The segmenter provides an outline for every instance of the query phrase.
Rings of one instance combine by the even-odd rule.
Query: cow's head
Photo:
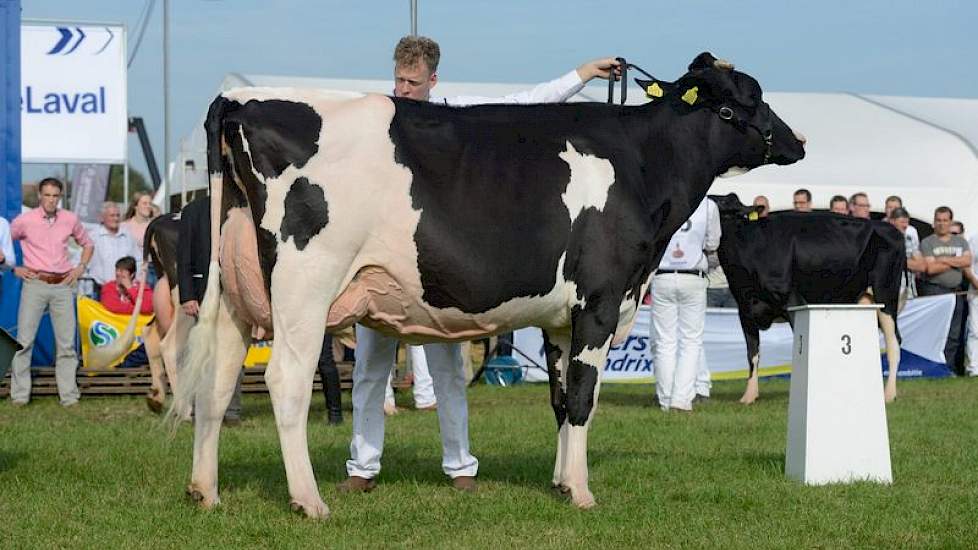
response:
[[[757,81],[747,74],[734,70],[733,65],[705,52],[697,56],[689,66],[686,74],[675,82],[635,79],[653,102],[668,102],[684,115],[696,113],[711,117],[708,148],[717,160],[717,176],[733,176],[765,164],[787,165],[796,162],[805,156],[804,145],[805,139],[786,125],[762,99],[762,91]]]
[[[721,224],[738,221],[743,221],[747,220],[752,221],[757,220],[764,209],[764,205],[757,205],[749,206],[743,204],[735,193],[731,193],[726,195],[708,195],[708,198],[712,200],[716,203],[720,217]]]

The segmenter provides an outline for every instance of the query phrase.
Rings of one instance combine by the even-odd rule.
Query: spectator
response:
[[[134,258],[141,261],[143,257],[143,242],[146,229],[149,223],[155,217],[153,207],[151,194],[143,192],[136,192],[133,196],[125,215],[125,221],[121,224],[123,229],[126,230],[133,239],[137,247],[139,255]]]
[[[978,254],[973,253],[971,266],[963,272],[971,285],[967,300],[968,304],[967,331],[966,347],[967,349],[965,367],[966,373],[972,377],[978,377],[978,278],[976,274],[978,270]],[[969,246],[973,252],[978,244],[978,232],[969,239]]]
[[[653,342],[653,361],[658,402],[664,412],[673,409],[692,412],[702,355],[702,344],[705,319],[708,259],[707,255],[718,248],[721,233],[718,208],[711,199],[703,200],[686,223],[672,237],[652,281],[652,317],[651,338]]]
[[[61,406],[68,407],[76,405],[80,397],[76,379],[78,360],[75,348],[77,325],[74,303],[74,292],[76,281],[84,273],[93,253],[93,243],[76,215],[58,207],[65,186],[57,178],[45,178],[38,183],[39,206],[18,216],[11,225],[11,238],[21,241],[24,266],[15,268],[16,275],[23,280],[18,313],[18,341],[23,347],[13,358],[10,388],[10,398],[14,406],[24,406],[29,402],[31,391],[30,363],[37,331],[43,312],[49,310],[56,342],[56,380]],[[68,237],[73,237],[83,248],[80,263],[73,267],[68,260]]]
[[[125,230],[121,228],[120,219],[121,215],[119,207],[113,202],[104,202],[100,214],[100,225],[90,229],[89,233],[94,243],[95,251],[87,274],[95,281],[99,289],[106,283],[115,281],[116,263],[119,259],[128,256],[140,259],[141,255],[131,235]],[[137,270],[141,262],[137,259]]]
[[[148,315],[153,313],[153,289],[146,284],[147,265],[140,271],[138,280],[135,279],[136,263],[134,257],[126,256],[116,262],[115,281],[107,282],[101,288],[100,301],[105,308],[113,313],[129,315],[133,312],[138,295],[140,284],[143,284],[143,299],[140,309],[140,314]],[[139,367],[149,364],[144,344],[140,343],[138,347],[128,354],[122,364],[122,368]]]
[[[851,216],[859,218],[870,219],[870,203],[867,194],[863,192],[857,192],[851,196],[849,201],[850,213]]]
[[[849,214],[849,201],[844,196],[840,195],[836,195],[831,198],[830,203],[830,211],[838,214],[848,216]]]
[[[917,296],[917,291],[914,274],[926,271],[926,263],[920,252],[920,244],[916,237],[916,231],[910,232],[908,211],[901,207],[895,207],[888,215],[887,221],[896,227],[903,234],[905,242],[908,272],[904,274],[901,286],[901,295],[905,295],[909,300]]]
[[[949,231],[951,235],[956,236],[963,236],[964,232],[964,227],[962,222],[956,220],[951,222]]]
[[[4,218],[0,216],[0,278],[7,271],[13,269],[16,264],[16,259],[11,237],[9,222]],[[0,284],[0,300],[2,300],[2,284]]]
[[[139,290],[139,283],[135,280],[136,270],[136,263],[134,257],[126,256],[119,259],[115,265],[115,280],[107,282],[101,287],[100,298],[102,305],[112,313],[123,314],[131,314],[135,306]],[[153,314],[153,290],[146,285],[143,290],[143,299],[140,310],[140,314]]]
[[[889,222],[896,208],[903,208],[903,205],[901,197],[894,195],[887,197],[884,206],[884,220]],[[903,212],[907,214],[907,223],[905,233],[906,238],[911,239],[915,244],[915,249],[919,251],[920,239],[916,228],[909,224],[909,216],[908,212],[905,208]]]
[[[181,211],[178,242],[177,261],[177,281],[181,306],[185,314],[195,319],[199,312],[199,306],[203,301],[208,281],[211,248],[210,209],[210,196],[204,196],[188,203]],[[243,378],[243,370],[239,372],[236,385],[223,419],[225,425],[233,426],[241,423],[241,385]],[[186,341],[186,335],[180,335],[179,340]]]
[[[793,207],[796,212],[811,212],[812,208],[812,197],[809,190],[803,188],[795,191],[793,195]]]
[[[963,270],[971,266],[972,255],[967,241],[960,236],[951,235],[950,230],[954,212],[948,207],[942,206],[935,209],[934,220],[934,234],[924,239],[919,246],[926,263],[925,273],[918,286],[919,296],[925,296],[952,293],[961,288],[964,275]],[[961,344],[965,301],[963,296],[956,296],[955,306],[944,351],[947,364],[954,372],[959,373]]]
[[[770,212],[770,207],[768,199],[765,195],[757,195],[753,200],[753,206],[762,206],[763,208],[758,212],[758,216],[762,218],[768,216]]]

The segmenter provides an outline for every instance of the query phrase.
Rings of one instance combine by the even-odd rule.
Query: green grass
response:
[[[424,547],[428,548],[645,547],[737,548],[976,547],[978,539],[978,380],[954,380],[901,382],[899,400],[887,409],[895,484],[887,486],[865,483],[810,488],[786,479],[783,473],[787,418],[787,381],[761,382],[762,400],[750,408],[737,404],[742,382],[717,383],[713,399],[691,415],[666,414],[651,406],[649,386],[605,385],[590,441],[590,480],[599,507],[579,512],[549,489],[555,445],[554,424],[545,385],[500,388],[480,386],[470,391],[472,449],[480,459],[480,490],[475,496],[453,492],[441,472],[436,414],[407,411],[389,420],[383,471],[378,489],[369,495],[338,495],[333,486],[344,478],[350,433],[349,410],[343,427],[325,427],[322,397],[316,394],[310,415],[309,444],[321,492],[333,514],[327,522],[312,521],[289,513],[287,487],[268,397],[245,396],[245,423],[223,431],[220,464],[221,507],[212,511],[199,511],[183,496],[190,469],[191,428],[183,425],[172,441],[138,398],[85,398],[77,408],[64,410],[51,398],[39,398],[22,410],[0,402],[0,548],[101,547],[203,548]]]

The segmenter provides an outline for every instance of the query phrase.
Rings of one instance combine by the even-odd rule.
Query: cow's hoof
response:
[[[393,416],[399,413],[401,411],[395,405],[391,405],[385,404],[384,409],[384,414],[387,416]]]
[[[199,507],[205,509],[209,509],[213,508],[219,504],[219,500],[216,496],[212,497],[208,497],[205,493],[193,484],[187,486],[186,491],[187,496]]]
[[[145,397],[146,404],[150,411],[158,415],[162,413],[164,404],[163,401],[158,399],[159,392],[155,390]]]
[[[596,503],[592,493],[587,489],[577,489],[579,490],[570,489],[572,504],[579,509],[589,509],[594,507]]]
[[[759,396],[759,392],[755,390],[753,392],[749,388],[743,395],[739,401],[742,404],[748,405],[753,404],[757,400]]]
[[[290,508],[293,513],[302,514],[311,519],[319,519],[324,520],[329,517],[329,511],[325,503],[321,500],[310,505],[301,503],[296,500],[290,500]]]
[[[884,393],[884,398],[886,403],[891,403],[895,400],[897,396],[897,392],[894,383],[894,385],[887,384]]]

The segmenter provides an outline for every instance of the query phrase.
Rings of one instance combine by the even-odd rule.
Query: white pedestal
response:
[[[892,477],[877,325],[877,305],[809,305],[789,309],[794,315],[794,344],[790,389],[788,430],[785,475],[811,485],[862,480],[892,483]]]

